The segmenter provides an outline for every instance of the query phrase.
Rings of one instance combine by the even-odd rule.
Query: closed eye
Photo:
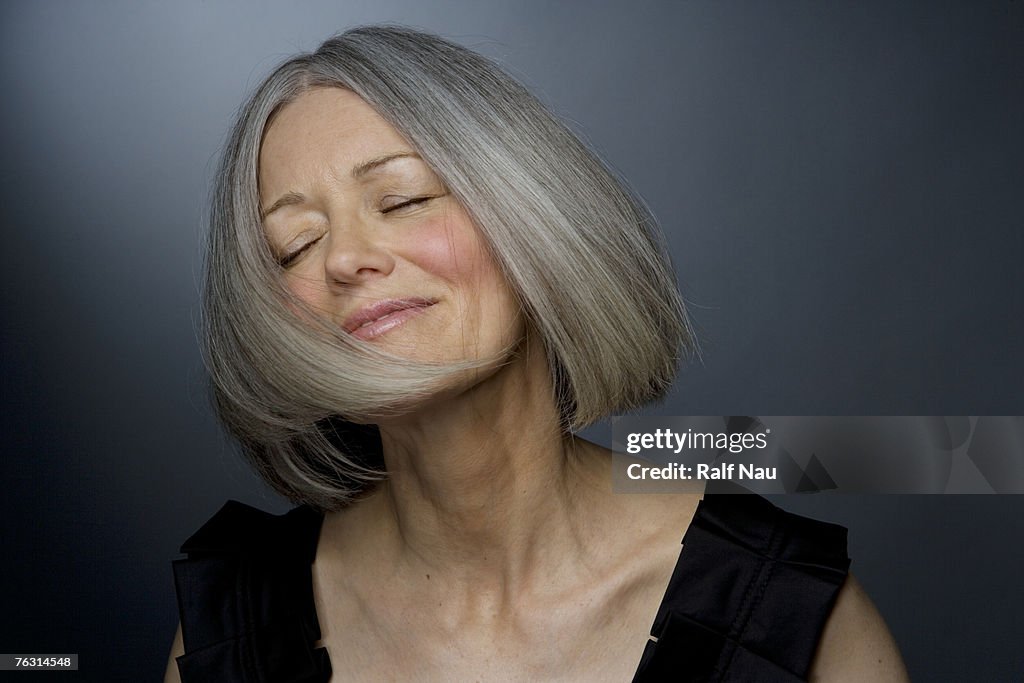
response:
[[[382,214],[387,214],[396,211],[417,206],[425,203],[434,198],[433,196],[425,196],[414,198],[380,209]]]
[[[298,259],[302,255],[319,241],[322,237],[322,236],[311,240],[305,243],[297,249],[279,257],[278,262],[281,267],[286,269],[295,263]]]

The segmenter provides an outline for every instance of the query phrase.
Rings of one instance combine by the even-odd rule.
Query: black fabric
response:
[[[823,627],[849,569],[845,528],[787,513],[756,495],[704,496],[684,537],[679,559],[652,627],[652,639],[647,645],[633,682],[679,681],[700,682],[709,681],[789,683],[806,679]]]
[[[634,683],[688,682],[789,683],[805,680],[824,625],[847,574],[846,528],[789,514],[756,495],[707,495],[700,503],[685,537],[678,561],[654,621],[651,634],[634,678]],[[321,634],[313,602],[311,569],[323,516],[303,506],[281,516],[271,515],[231,500],[180,548],[189,558],[173,562],[185,651],[177,660],[182,683],[325,683],[332,673],[326,649],[314,647]]]
[[[332,674],[326,649],[313,647],[321,635],[313,600],[311,569],[323,516],[304,506],[278,517],[231,500],[180,548],[189,558],[173,562],[185,654],[176,658],[182,683],[326,683]]]

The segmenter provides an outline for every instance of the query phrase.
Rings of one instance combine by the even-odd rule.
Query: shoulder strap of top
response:
[[[182,683],[242,681],[246,683],[326,683],[331,671],[326,649],[313,647],[321,636],[313,599],[311,567],[314,558],[323,515],[308,507],[298,507],[279,517],[234,501],[229,501],[180,548],[189,557],[173,562],[173,566],[185,654],[177,658]]]
[[[806,679],[822,631],[849,569],[846,528],[785,512],[757,495],[705,495],[683,539],[684,546],[656,618],[634,681],[716,681],[774,683],[791,683]]]

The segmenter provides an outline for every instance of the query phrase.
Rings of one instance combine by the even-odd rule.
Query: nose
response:
[[[387,247],[359,228],[332,232],[329,236],[328,252],[324,263],[326,279],[329,285],[347,285],[364,284],[381,277],[385,277],[393,271],[396,262]]]

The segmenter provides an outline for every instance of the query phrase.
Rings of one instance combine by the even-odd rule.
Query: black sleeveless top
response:
[[[696,510],[633,681],[794,683],[806,679],[821,632],[847,574],[846,528],[789,514],[756,495],[706,495]],[[313,647],[321,635],[313,598],[311,570],[323,515],[305,506],[278,517],[231,500],[180,548],[189,557],[173,563],[185,654],[177,658],[182,683],[326,683],[332,674],[326,649]]]

